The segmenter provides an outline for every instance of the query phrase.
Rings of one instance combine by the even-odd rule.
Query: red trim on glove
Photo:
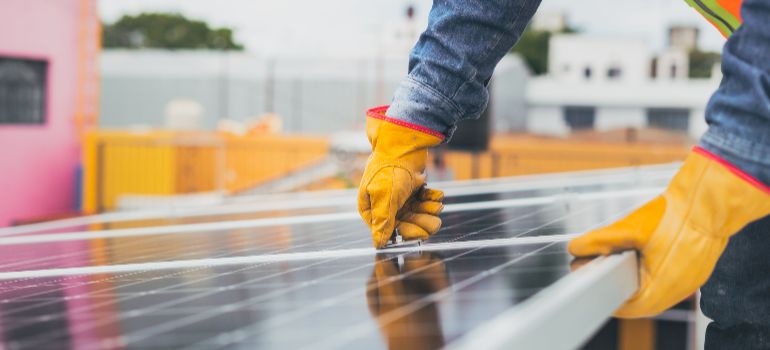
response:
[[[385,115],[385,113],[390,106],[384,105],[386,106],[381,106],[372,108],[368,110],[366,115],[373,118],[378,119],[394,124],[408,128],[439,138],[443,141],[445,137],[442,133],[428,128],[423,126],[392,118]]]
[[[745,181],[753,185],[761,190],[766,193],[770,194],[770,187],[769,187],[757,179],[741,170],[718,156],[700,147],[696,146],[691,150],[696,153],[700,154],[706,157],[719,163],[724,166],[733,173]]]

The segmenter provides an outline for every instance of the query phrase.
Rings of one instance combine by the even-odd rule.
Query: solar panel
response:
[[[69,231],[74,225],[64,224],[51,234],[51,226],[14,232],[0,238],[0,333],[6,348],[60,348],[67,344],[79,348],[180,348],[203,349],[230,348],[438,348],[446,346],[461,346],[484,329],[492,327],[491,320],[510,317],[508,313],[526,305],[542,305],[552,299],[526,304],[561,284],[586,282],[588,275],[603,276],[630,259],[608,261],[580,273],[571,273],[565,242],[580,233],[616,219],[658,192],[672,171],[670,167],[563,175],[553,177],[448,184],[449,197],[442,230],[421,246],[377,251],[373,250],[367,228],[350,208],[328,198],[329,206],[297,206],[276,217],[271,210],[228,212],[230,204],[210,208],[216,215],[205,215],[206,208],[197,208],[173,223],[159,223],[152,217],[127,220],[93,220],[96,230]],[[606,320],[614,304],[606,302],[610,309],[594,318]],[[351,199],[348,192],[327,197]],[[281,203],[306,201],[288,196]],[[257,197],[238,202],[244,206]],[[585,339],[590,333],[575,336]]]
[[[224,200],[218,205],[160,208],[115,212],[14,227],[0,228],[0,237],[20,234],[62,232],[130,227],[173,225],[182,223],[277,217],[313,213],[334,212],[342,210],[353,210],[355,206],[355,190],[332,190],[324,191],[263,195],[237,196]],[[553,175],[521,176],[520,177],[450,182],[433,184],[445,191],[450,203],[461,197],[458,202],[480,200],[485,196],[497,196],[508,194],[518,198],[527,197],[527,191],[534,189],[540,194],[551,193],[562,193],[581,189],[588,190],[599,185],[605,187],[616,185],[625,186],[632,182],[638,187],[651,186],[669,178],[672,174],[671,166],[647,166],[643,172],[616,169]],[[185,204],[183,196],[180,200]]]

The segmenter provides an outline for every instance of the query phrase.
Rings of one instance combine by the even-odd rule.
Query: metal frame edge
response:
[[[450,350],[469,349],[576,349],[591,337],[618,307],[637,291],[639,287],[636,252],[629,251],[621,254],[597,258],[579,269],[567,275],[522,303],[511,308],[451,343],[445,348]]]

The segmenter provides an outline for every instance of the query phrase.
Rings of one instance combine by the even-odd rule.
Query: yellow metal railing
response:
[[[93,131],[86,135],[84,144],[83,211],[87,213],[96,212],[114,208],[121,195],[167,195],[214,191],[239,192],[278,178],[320,162],[327,157],[329,150],[328,140],[321,137],[284,135],[237,136],[214,133],[153,131],[137,133],[121,131]]]
[[[454,171],[454,179],[458,180],[547,173],[631,166],[666,163],[684,160],[690,149],[690,145],[684,144],[620,143],[585,140],[534,138],[526,137],[498,137],[494,138],[488,151],[478,153],[449,151],[444,153],[446,166]]]

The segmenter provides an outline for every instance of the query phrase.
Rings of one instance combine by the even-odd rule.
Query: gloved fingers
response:
[[[421,228],[429,234],[434,234],[440,229],[441,225],[441,219],[437,216],[428,214],[416,213],[409,213],[401,218],[400,217],[400,221],[416,225]]]
[[[385,247],[394,230],[397,222],[396,215],[399,210],[407,201],[412,194],[412,190],[401,184],[405,184],[410,176],[405,170],[396,167],[382,168],[375,177],[374,176],[365,189],[370,199],[370,220],[366,222],[370,227],[374,245],[377,248]],[[364,211],[363,216],[367,216]]]
[[[442,202],[444,198],[444,192],[440,190],[428,188],[423,186],[418,194],[417,198],[422,201],[433,201]]]
[[[608,226],[590,232],[574,239],[568,245],[569,252],[576,257],[584,257],[610,254],[633,249],[641,251],[661,221],[666,205],[665,197],[660,196],[647,203],[624,218]]]
[[[617,310],[613,313],[616,317],[629,319],[647,317],[651,317],[664,311],[671,306],[673,306],[673,303],[669,305],[661,302],[661,298],[655,296],[664,295],[671,296],[670,291],[671,288],[663,288],[664,290],[658,290],[661,286],[657,284],[655,280],[646,268],[644,262],[640,262],[639,266],[639,290],[630,298]],[[680,298],[676,297],[671,299],[678,302],[686,297],[686,294]],[[695,291],[700,284],[698,284],[688,295]],[[686,282],[686,278],[677,283]]]
[[[368,193],[365,189],[360,189],[358,195],[358,211],[364,222],[369,226],[371,222],[371,206],[370,197]]]
[[[655,241],[648,244],[654,248],[646,247],[646,255],[642,255],[639,264],[639,289],[616,313],[617,317],[628,318],[648,317],[662,312],[690,296],[709,279],[727,244],[727,239],[716,237],[705,237],[698,230],[686,227],[678,235],[668,236],[656,236]]]
[[[645,263],[641,263],[639,273],[640,286],[638,291],[630,298],[617,310],[613,314],[615,317],[628,319],[652,317],[663,312],[686,298],[696,292],[699,287],[703,285],[706,281],[708,274],[701,276],[697,276],[695,280],[690,280],[690,273],[685,276],[671,277],[657,276],[653,277],[647,269],[643,267]],[[677,287],[670,285],[675,283]]]
[[[370,224],[372,220],[371,210],[369,209],[363,211],[359,211],[359,213],[364,222],[368,225],[366,226],[371,226]]]
[[[570,272],[574,272],[578,270],[592,261],[593,261],[593,258],[579,257],[573,259],[570,263]]]
[[[437,201],[423,200],[425,201],[416,201],[411,204],[411,212],[416,213],[428,214],[436,216],[439,215],[444,208],[443,204],[441,202]]]
[[[369,201],[369,195],[362,189],[359,194],[358,203],[358,211],[360,216],[363,220],[366,225],[371,229],[372,225],[372,216],[371,205]],[[379,247],[378,243],[375,237],[374,232],[372,232],[375,247]]]
[[[587,257],[592,256],[607,255],[628,250],[641,248],[634,236],[625,235],[621,232],[615,231],[610,227],[606,227],[601,229],[595,230],[576,238],[569,242],[568,246],[568,250],[573,256],[580,257]]]
[[[424,240],[428,238],[430,234],[424,229],[418,225],[409,222],[401,221],[397,226],[398,230],[400,234],[404,240]]]

